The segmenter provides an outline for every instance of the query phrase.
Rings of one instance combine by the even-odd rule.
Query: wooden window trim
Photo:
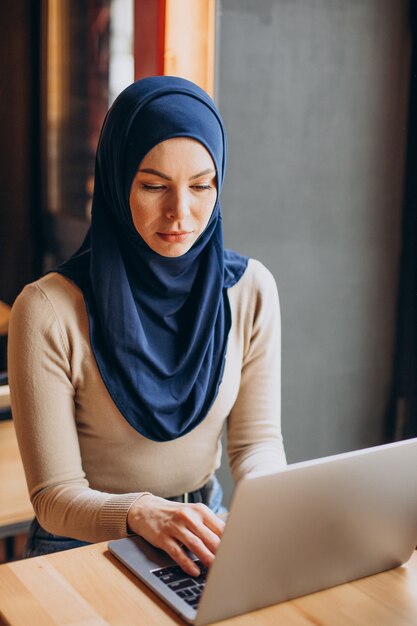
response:
[[[214,90],[215,46],[216,0],[156,0],[135,0],[134,37],[135,79],[153,75],[176,75],[192,80],[213,96]]]

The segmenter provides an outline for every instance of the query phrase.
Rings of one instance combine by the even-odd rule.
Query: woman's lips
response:
[[[176,231],[174,232],[166,232],[168,233],[158,232],[157,234],[159,238],[166,242],[171,243],[179,243],[187,240],[187,238],[191,236],[193,231]]]

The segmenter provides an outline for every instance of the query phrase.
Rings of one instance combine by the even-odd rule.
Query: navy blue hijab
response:
[[[56,270],[74,281],[83,292],[88,315],[92,349],[102,378],[115,404],[132,427],[144,436],[155,441],[173,440],[188,433],[203,420],[216,398],[223,374],[228,334],[232,323],[227,290],[238,281],[246,269],[248,259],[234,252],[224,250],[219,197],[226,166],[226,138],[222,120],[214,103],[206,93],[193,83],[177,77],[152,77],[135,82],[120,94],[106,116],[97,151],[91,227],[80,249]],[[209,152],[216,167],[218,194],[208,225],[188,252],[178,257],[164,257],[152,250],[141,237],[134,226],[129,204],[130,188],[139,165],[147,153],[159,143],[173,137],[196,138]]]

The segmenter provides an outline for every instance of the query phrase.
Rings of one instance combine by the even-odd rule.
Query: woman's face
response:
[[[134,224],[138,232],[151,249],[164,257],[177,257],[186,253],[206,227],[215,204],[217,195],[217,187],[215,166],[209,153],[203,145],[191,138],[180,137],[169,139],[160,143],[147,153],[141,163],[131,186],[129,201]]]

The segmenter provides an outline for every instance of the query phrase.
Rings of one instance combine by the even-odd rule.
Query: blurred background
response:
[[[194,80],[216,98],[229,135],[229,164],[222,200],[226,245],[261,260],[275,275],[280,295],[282,319],[282,422],[288,461],[294,462],[417,435],[416,374],[417,358],[416,92],[417,76],[415,8],[409,0],[108,0],[3,0],[0,5],[0,301],[10,306],[23,286],[72,253],[81,242],[88,227],[94,176],[94,155],[103,117],[118,92],[135,79],[154,74],[175,74]],[[3,328],[0,347],[1,371],[6,369],[7,323]],[[225,462],[221,474],[229,498],[232,486]]]

